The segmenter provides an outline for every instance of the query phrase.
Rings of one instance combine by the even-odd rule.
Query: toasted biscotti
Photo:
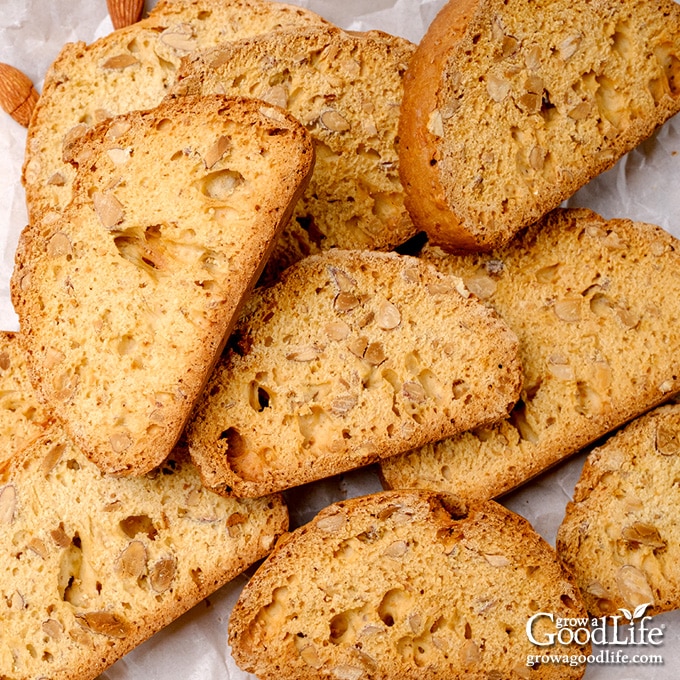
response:
[[[399,491],[355,498],[326,507],[309,523],[282,539],[245,587],[230,617],[229,640],[238,666],[264,680],[304,680],[322,678],[402,679],[537,678],[581,678],[586,666],[529,663],[536,654],[588,655],[587,646],[556,644],[538,647],[530,641],[527,629],[543,644],[547,632],[556,632],[555,624],[529,623],[536,612],[546,612],[564,620],[586,616],[580,593],[550,547],[526,520],[491,501],[461,511],[444,495],[423,491]]]
[[[69,162],[73,155],[72,147],[75,140],[94,124],[122,113],[155,107],[168,93],[182,58],[197,49],[206,49],[224,42],[264,33],[284,27],[326,23],[321,17],[306,9],[267,0],[163,0],[154,7],[148,18],[103,37],[89,45],[82,42],[68,43],[48,70],[28,131],[23,176],[30,221],[37,219],[44,213],[63,210],[70,200],[74,172]]]
[[[236,318],[242,299],[257,279],[268,253],[312,171],[314,150],[305,129],[285,112],[262,102],[213,96],[169,99],[154,109],[121,115],[90,130],[74,150],[78,171],[74,186],[74,200],[59,218],[36,221],[22,232],[12,282],[12,297],[19,319],[32,382],[41,397],[85,453],[107,473],[141,475],[159,464],[171,451]]]
[[[487,250],[506,244],[519,229],[539,219],[648,136],[680,108],[680,6],[671,0],[625,0],[621,2],[591,2],[587,0],[450,0],[433,21],[418,48],[405,78],[400,130],[400,170],[407,197],[407,206],[416,224],[428,232],[431,241],[450,251]]]
[[[590,612],[597,616],[610,615],[623,608],[631,610],[648,603],[645,614],[650,615],[680,608],[680,525],[678,521],[680,465],[680,407],[677,403],[660,407],[634,421],[589,454],[557,535],[557,553],[574,575]]]
[[[120,479],[104,475],[56,429],[19,453],[0,477],[0,619],[2,623],[2,644],[0,648],[0,677],[17,679],[40,678],[85,680],[96,677],[109,665],[265,555],[288,526],[288,514],[280,496],[243,501],[221,497],[205,489],[189,460],[178,451],[160,468],[143,477]]]
[[[26,445],[43,433],[50,422],[50,417],[35,395],[30,383],[24,354],[20,347],[16,333],[0,331],[0,465],[11,458]]]
[[[415,229],[404,206],[404,197],[398,174],[398,118],[403,89],[401,79],[416,46],[404,39],[377,31],[350,34],[330,26],[314,26],[275,32],[251,39],[228,43],[208,51],[194,53],[184,60],[178,72],[176,91],[195,94],[218,93],[256,97],[288,109],[312,134],[317,152],[314,174],[274,251],[264,280],[274,281],[279,271],[305,256],[328,248],[390,250],[414,236]]]
[[[444,276],[416,258],[389,253],[333,250],[309,257],[287,269],[280,283],[257,291],[250,298],[185,432],[190,451],[208,487],[238,495],[255,496],[295,486],[368,464],[411,448],[417,442],[431,441],[505,416],[516,400],[522,380],[515,336],[497,315],[469,295],[458,278]]]
[[[421,255],[443,272],[462,277],[469,289],[492,306],[518,335],[525,379],[520,399],[508,419],[382,462],[380,471],[386,488],[423,487],[449,491],[469,501],[488,499],[507,492],[639,414],[670,398],[680,390],[680,243],[659,227],[627,220],[606,220],[588,210],[557,210],[540,223],[520,233],[513,242],[486,255],[447,255],[437,248],[426,247]]]

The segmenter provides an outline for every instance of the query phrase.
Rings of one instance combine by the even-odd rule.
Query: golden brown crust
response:
[[[328,25],[326,21],[310,10],[268,0],[170,0],[157,3],[146,19],[107,35],[90,44],[79,42],[66,44],[48,70],[28,133],[22,178],[25,188],[30,222],[47,212],[63,210],[70,200],[73,171],[68,162],[71,142],[87,128],[115,115],[157,106],[173,84],[181,59],[192,51],[286,27],[309,25]]]
[[[680,608],[680,577],[677,566],[680,561],[677,514],[680,503],[680,492],[677,481],[680,477],[680,407],[677,403],[660,407],[637,419],[589,454],[558,532],[556,544],[559,556],[575,576],[589,611],[593,616],[605,616],[618,613],[624,608],[631,612],[645,604],[644,615],[652,615]]]
[[[404,140],[400,162],[407,191],[407,204],[417,225],[429,232],[432,241],[448,250],[488,250],[505,244],[518,230],[540,219],[593,177],[607,169],[680,109],[679,65],[680,61],[680,9],[675,2],[651,3],[640,0],[617,4],[578,2],[545,2],[481,0],[475,3],[449,3],[433,23],[414,56],[412,75],[406,78],[402,124]]]
[[[245,496],[255,496],[327,477],[408,450],[417,442],[429,442],[503,416],[513,405],[521,382],[515,337],[499,317],[470,296],[457,278],[443,276],[417,259],[392,253],[332,250],[307,258],[285,271],[281,283],[253,294],[188,426],[186,440],[207,486]]]
[[[73,148],[78,169],[73,201],[59,218],[44,215],[25,230],[17,254],[11,289],[33,382],[45,404],[56,414],[86,454],[108,473],[140,475],[159,464],[172,449],[237,316],[243,299],[256,281],[275,240],[311,174],[314,153],[310,138],[298,122],[281,110],[258,101],[212,97],[168,99],[154,109],[124,114],[88,131]]]
[[[403,89],[402,77],[416,46],[404,39],[378,31],[351,34],[336,28],[320,26],[278,31],[251,39],[226,44],[212,50],[195,53],[182,62],[174,92],[196,94],[219,93],[255,97],[281,105],[302,122],[313,137],[317,150],[317,160],[311,180],[281,236],[267,265],[265,279],[274,282],[282,270],[305,256],[333,248],[388,251],[414,236],[415,229],[404,206],[404,194],[398,178],[398,118]]]
[[[680,338],[675,320],[680,314],[679,241],[657,226],[623,220],[606,220],[589,210],[558,210],[521,233],[509,245],[485,254],[452,255],[428,246],[421,255],[444,273],[461,276],[468,287],[499,313],[518,335],[525,379],[520,400],[507,419],[381,462],[382,481],[387,488],[432,488],[457,494],[469,501],[497,497],[519,485],[642,412],[672,397],[680,388]]]
[[[1,580],[0,617],[3,622],[3,644],[0,648],[0,676],[16,678],[50,677],[61,680],[94,678],[111,664],[266,554],[288,525],[287,511],[280,496],[242,502],[221,497],[204,489],[194,468],[178,450],[161,468],[142,478],[120,479],[104,476],[56,429],[16,455],[0,484],[0,552]]]
[[[447,60],[449,52],[464,35],[468,24],[479,5],[479,0],[456,0],[445,5],[433,21],[419,44],[404,77],[404,94],[399,125],[400,151],[400,177],[406,193],[406,205],[416,225],[428,232],[433,242],[462,249],[475,249],[477,242],[470,236],[449,207],[437,164],[440,159],[437,140],[431,131],[430,119],[439,106],[439,91],[438,82]]]
[[[325,508],[309,523],[283,539],[245,587],[230,617],[229,635],[233,656],[241,668],[265,680],[310,680],[327,677],[420,680],[426,667],[428,678],[446,680],[497,677],[528,677],[527,658],[537,651],[526,635],[527,622],[534,613],[544,611],[565,618],[585,617],[585,609],[573,579],[560,564],[553,549],[537,535],[527,521],[492,502],[464,509],[456,505],[456,499],[427,491],[397,491],[350,499]],[[545,664],[531,668],[531,678],[580,678],[586,667]],[[556,646],[550,654],[588,654],[588,648]]]

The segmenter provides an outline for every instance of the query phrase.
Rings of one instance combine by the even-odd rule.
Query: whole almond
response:
[[[107,7],[114,29],[119,29],[133,24],[140,20],[144,9],[144,0],[107,0]]]
[[[5,111],[16,121],[24,127],[28,126],[33,109],[38,99],[38,93],[34,88],[31,80],[23,73],[14,67],[4,63],[0,63],[0,107]]]

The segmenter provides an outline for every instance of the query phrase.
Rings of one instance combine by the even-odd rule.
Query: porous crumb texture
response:
[[[449,250],[488,250],[506,243],[519,229],[534,222],[648,136],[680,108],[680,6],[671,0],[629,0],[613,2],[591,2],[587,0],[467,0],[450,2],[434,20],[420,44],[406,78],[400,133],[401,170],[409,209],[416,224],[429,232],[432,241]]]
[[[279,496],[247,501],[223,498],[205,489],[192,465],[179,454],[145,477],[118,479],[104,475],[56,430],[18,454],[0,479],[0,615],[3,642],[0,646],[0,676],[9,680],[36,678],[94,678],[117,659],[268,553],[287,526],[287,512]]]
[[[349,34],[334,28],[321,26],[279,32],[230,44],[186,58],[178,72],[176,91],[196,94],[217,93],[255,97],[286,108],[304,125],[314,138],[316,150],[316,165],[311,181],[275,249],[266,271],[266,280],[274,281],[279,271],[306,255],[330,248],[389,250],[407,240],[416,232],[404,206],[404,196],[398,173],[397,128],[403,89],[402,78],[415,47],[406,40],[376,31]]]
[[[29,126],[23,175],[30,220],[34,220],[44,213],[63,210],[70,200],[74,171],[68,162],[72,156],[72,143],[94,124],[129,111],[152,108],[160,103],[174,81],[181,59],[194,50],[210,48],[227,41],[248,37],[285,27],[327,23],[320,17],[307,9],[265,0],[167,0],[158,3],[147,18],[128,27],[115,31],[88,45],[82,42],[66,44],[46,75],[41,94]]]
[[[584,667],[546,664],[527,667],[527,656],[537,652],[526,633],[527,620],[538,611],[550,612],[561,619],[585,616],[580,593],[552,550],[523,519],[491,501],[463,512],[451,507],[447,497],[428,492],[406,491],[377,494],[338,503],[323,510],[316,518],[281,541],[245,587],[231,615],[228,637],[238,666],[264,680],[329,678],[351,680],[439,678],[443,680],[504,678],[517,679],[583,677]],[[573,654],[588,653],[586,649],[559,645],[541,648],[541,653]],[[533,632],[538,636],[547,632],[537,624]]]
[[[329,476],[411,448],[415,442],[431,441],[507,415],[518,396],[521,380],[516,337],[492,311],[472,298],[459,279],[443,276],[418,259],[391,253],[333,250],[309,257],[288,269],[280,283],[257,291],[249,300],[187,428],[187,442],[207,486],[239,495],[259,495]]]
[[[470,501],[493,498],[517,486],[639,414],[671,398],[680,388],[680,251],[678,241],[657,226],[623,220],[607,221],[588,210],[557,210],[540,223],[524,231],[507,246],[485,255],[449,256],[436,247],[426,247],[421,255],[443,272],[462,277],[467,287],[495,309],[518,336],[525,379],[520,399],[507,419],[382,462],[381,473],[386,488],[424,487],[448,491]]]
[[[621,607],[632,611],[648,603],[645,614],[649,615],[680,608],[680,531],[677,517],[680,504],[680,405],[672,404],[661,407],[638,419],[589,454],[557,535],[557,553],[575,576],[589,611],[596,616],[615,614]]]
[[[35,396],[29,380],[24,354],[19,347],[19,340],[14,332],[0,331],[0,465],[11,458],[26,445],[44,432],[50,421],[50,417]]]
[[[242,299],[257,278],[263,263],[313,167],[313,147],[305,130],[287,114],[262,102],[214,97],[170,99],[150,111],[127,113],[91,129],[74,149],[74,161],[78,166],[73,202],[56,220],[45,216],[23,230],[11,287],[33,384],[83,451],[107,473],[141,474],[158,465],[172,449],[234,321]]]

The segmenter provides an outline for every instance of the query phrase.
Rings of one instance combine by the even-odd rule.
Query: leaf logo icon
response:
[[[649,602],[637,606],[633,612],[625,608],[621,608],[617,611],[621,611],[625,618],[632,623],[635,620],[643,617],[644,613],[648,607],[653,603]]]
[[[636,607],[633,613],[633,620],[637,619],[642,618],[646,609],[654,603],[649,602],[648,603],[644,603]]]

